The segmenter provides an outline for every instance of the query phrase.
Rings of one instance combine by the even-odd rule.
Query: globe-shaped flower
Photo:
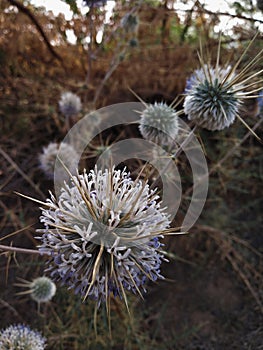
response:
[[[103,172],[96,168],[88,174],[86,172],[73,178],[70,186],[66,185],[62,188],[60,196],[57,200],[52,196],[46,203],[47,208],[42,210],[41,222],[45,225],[45,229],[40,229],[42,236],[37,238],[42,241],[38,251],[49,255],[48,268],[51,278],[60,281],[82,295],[84,299],[88,297],[97,300],[99,306],[102,300],[108,303],[111,292],[114,296],[118,296],[126,301],[125,289],[140,294],[146,289],[144,285],[147,279],[154,280],[163,278],[160,272],[160,266],[165,257],[159,252],[159,239],[169,226],[168,216],[160,205],[156,191],[149,189],[149,185],[138,179],[132,180],[128,172],[114,169]]]
[[[186,95],[184,103],[184,111],[189,120],[193,120],[196,124],[209,130],[220,130],[230,126],[235,120],[240,108],[242,101],[240,97],[240,92],[236,91],[241,87],[232,83],[236,78],[236,76],[230,67],[224,68],[219,67],[216,69],[205,64],[202,69],[197,69],[187,81],[185,93]]]
[[[33,280],[29,285],[30,291],[31,291],[30,296],[31,294],[32,299],[39,303],[47,302],[51,300],[55,294],[56,292],[56,286],[52,280],[50,278],[43,276],[44,277],[39,277]]]
[[[84,4],[85,4],[90,7],[99,7],[105,5],[107,2],[107,0],[83,0]]]
[[[63,92],[59,101],[59,107],[62,114],[67,118],[77,114],[78,113],[79,113],[82,107],[81,101],[79,97],[75,94],[71,92]]]
[[[46,339],[42,337],[40,333],[32,330],[27,326],[20,324],[16,325],[12,325],[5,329],[0,331],[0,349],[3,350],[43,350],[46,346]]]
[[[178,114],[173,108],[169,106],[165,103],[155,103],[153,104],[149,104],[142,113],[140,121],[139,129],[143,137],[148,140],[155,142],[162,145],[172,145],[179,132]]]
[[[78,166],[78,156],[74,148],[70,145],[66,143],[60,143],[62,144],[51,142],[48,146],[43,148],[43,152],[39,155],[40,166],[48,178],[52,179],[54,175],[55,164],[57,165],[56,172],[57,176],[62,179],[65,173],[65,165],[72,175],[76,170]],[[56,164],[58,153],[65,164],[59,163]]]

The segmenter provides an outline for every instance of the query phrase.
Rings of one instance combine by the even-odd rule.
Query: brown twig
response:
[[[14,6],[15,6],[23,13],[28,17],[30,18],[30,19],[34,24],[36,28],[40,34],[44,41],[49,51],[55,58],[61,62],[63,62],[63,60],[61,56],[55,52],[55,51],[49,41],[43,29],[36,18],[31,11],[20,2],[16,0],[7,0],[8,2]]]
[[[0,146],[0,153],[9,163],[21,176],[25,179],[38,194],[44,199],[46,199],[46,197],[43,193],[34,183],[21,169],[13,160]]]

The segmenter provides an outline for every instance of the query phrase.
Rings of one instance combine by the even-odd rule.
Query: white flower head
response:
[[[62,114],[66,117],[70,117],[77,114],[81,111],[82,107],[81,101],[79,97],[75,94],[71,92],[63,92],[59,101],[59,107]]]
[[[256,35],[250,42],[238,61],[232,67],[228,66],[223,67],[219,65],[220,49],[221,41],[219,44],[217,62],[214,67],[205,63],[204,57],[200,57],[201,68],[196,70],[187,81],[185,91],[184,112],[190,120],[194,121],[197,125],[205,128],[209,130],[221,130],[228,127],[234,122],[237,117],[240,120],[250,129],[240,116],[243,102],[248,98],[255,98],[255,93],[260,90],[256,86],[260,80],[254,79],[262,74],[262,70],[254,71],[256,64],[262,60],[262,50],[254,57],[250,61],[247,65],[241,68],[239,72],[237,70],[244,56],[255,39]]]
[[[40,252],[50,255],[47,269],[52,279],[60,281],[82,295],[84,299],[89,297],[97,300],[99,305],[102,300],[108,302],[111,293],[126,300],[125,289],[140,294],[145,290],[145,283],[147,279],[153,280],[163,278],[160,272],[160,266],[165,257],[159,252],[160,244],[159,240],[164,232],[169,226],[169,220],[164,208],[160,207],[159,198],[155,191],[149,189],[149,185],[138,179],[132,180],[126,171],[117,170],[114,168],[103,171],[96,168],[88,174],[85,172],[72,178],[72,186],[64,186],[57,201],[53,196],[47,200],[47,208],[42,210],[41,222],[45,225],[45,229],[41,229],[42,236],[36,238],[41,239]]]
[[[21,324],[16,325],[12,325],[7,328],[0,331],[0,349],[3,350],[42,350],[46,347],[46,340],[39,332],[31,330],[29,327]]]
[[[72,175],[75,172],[78,166],[78,156],[74,148],[70,145],[66,143],[60,143],[62,144],[51,142],[48,146],[43,148],[43,152],[39,156],[40,166],[48,178],[52,179],[54,175],[54,170],[57,159],[58,153],[63,161],[65,163],[63,164],[58,161],[56,171],[57,176],[62,179],[65,175],[65,165]]]
[[[52,299],[56,292],[56,286],[52,280],[50,278],[43,276],[44,277],[39,277],[30,282],[29,286],[30,294],[33,300],[34,300],[39,303],[42,303],[50,301]]]
[[[169,106],[165,103],[159,103],[155,102],[154,104],[149,104],[142,113],[140,121],[139,129],[143,137],[148,140],[163,145],[169,145],[173,143],[179,132],[178,114],[175,109]]]

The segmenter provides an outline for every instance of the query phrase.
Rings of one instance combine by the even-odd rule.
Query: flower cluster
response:
[[[62,144],[51,142],[48,146],[43,148],[43,152],[39,155],[40,166],[48,178],[52,179],[54,175],[55,164],[56,164],[58,153],[65,164],[57,163],[57,176],[62,179],[65,173],[65,169],[64,167],[65,165],[72,175],[76,170],[78,166],[78,156],[74,148],[70,145],[66,143],[60,143]]]
[[[3,350],[43,350],[46,346],[46,339],[42,337],[40,333],[32,330],[27,326],[20,324],[16,325],[12,325],[5,329],[0,331],[0,349]]]
[[[242,102],[240,90],[241,85],[236,80],[236,75],[231,67],[223,68],[219,67],[215,68],[205,65],[200,69],[196,70],[187,81],[185,93],[186,95],[184,103],[184,111],[189,120],[193,120],[196,124],[209,130],[221,130],[231,125],[235,120],[240,108]]]
[[[57,201],[53,196],[46,203],[47,208],[42,210],[41,222],[45,225],[44,229],[39,230],[43,235],[37,238],[42,241],[38,251],[50,255],[47,269],[52,279],[60,281],[82,295],[84,299],[89,297],[97,300],[99,305],[101,301],[107,301],[111,292],[116,296],[126,299],[125,290],[141,294],[145,289],[144,285],[147,279],[154,280],[161,278],[160,269],[161,262],[165,259],[159,251],[161,234],[169,227],[169,219],[164,209],[160,207],[159,198],[155,191],[149,189],[149,185],[138,179],[132,180],[125,170],[121,171],[113,168],[104,172],[96,168],[88,174],[78,175],[72,178],[71,186],[65,185]]]
[[[179,130],[178,119],[178,115],[176,111],[165,103],[159,103],[155,102],[154,104],[149,104],[142,113],[140,121],[139,129],[143,137],[148,140],[158,143],[162,145],[171,145],[175,140],[178,134]]]
[[[82,107],[81,101],[79,97],[75,94],[71,92],[63,92],[59,101],[59,107],[62,114],[67,118],[71,117],[71,116],[75,115],[81,111]]]

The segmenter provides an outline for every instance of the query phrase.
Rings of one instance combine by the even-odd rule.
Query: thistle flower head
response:
[[[165,103],[155,103],[153,104],[149,104],[142,113],[140,121],[139,129],[143,137],[148,140],[164,145],[172,144],[174,140],[178,134],[179,130],[178,115],[176,111]]]
[[[262,50],[244,67],[238,73],[237,70],[241,61],[256,37],[253,38],[241,56],[239,60],[235,63],[233,67],[228,66],[224,67],[219,67],[220,43],[219,44],[217,62],[215,67],[205,63],[204,57],[200,56],[201,69],[197,69],[190,77],[187,81],[186,85],[184,107],[184,111],[189,120],[193,120],[196,124],[209,130],[221,130],[228,127],[238,118],[249,128],[239,115],[244,100],[248,98],[255,98],[254,94],[260,89],[254,87],[259,83],[254,79],[263,71],[253,71],[256,65],[262,58]]]
[[[70,173],[74,173],[78,166],[78,156],[74,148],[70,145],[66,143],[60,143],[62,144],[52,142],[48,146],[43,148],[43,152],[39,155],[40,166],[48,178],[52,179],[54,175],[54,170],[58,154],[58,152],[61,156],[61,159],[65,160],[65,165],[58,163],[57,172],[58,177],[62,178],[65,172],[64,167],[65,166],[69,169]]]
[[[79,97],[75,94],[71,92],[63,92],[59,101],[59,107],[62,114],[66,117],[70,117],[79,113],[82,107],[81,101]]]
[[[46,302],[50,301],[52,299],[56,292],[56,286],[52,280],[50,278],[43,276],[44,277],[39,277],[35,279],[29,284],[30,294],[33,300],[34,300],[39,303]]]
[[[0,331],[0,349],[3,350],[43,350],[46,346],[46,339],[42,337],[40,333],[32,330],[27,326],[20,324],[16,325],[12,325],[7,328]]]
[[[52,279],[60,281],[81,294],[85,298],[89,297],[97,300],[99,305],[101,301],[108,301],[111,292],[116,296],[126,299],[125,290],[141,294],[145,289],[144,285],[147,279],[154,280],[161,278],[160,266],[164,256],[157,250],[160,246],[159,240],[162,236],[163,231],[167,229],[169,225],[168,216],[158,202],[159,197],[149,186],[138,179],[134,181],[126,171],[117,170],[113,168],[104,172],[96,168],[88,174],[85,172],[72,178],[72,186],[64,186],[57,201],[53,196],[46,201],[47,209],[42,209],[42,215],[40,220],[45,225],[45,229],[38,230],[42,233],[39,251],[50,255],[48,270]]]
[[[184,111],[189,120],[194,120],[196,124],[209,130],[220,130],[230,126],[234,121],[241,105],[241,101],[237,93],[235,93],[235,85],[231,86],[231,79],[235,79],[235,74],[231,73],[231,67],[227,67],[226,69],[219,67],[216,69],[206,65],[201,69],[199,69],[194,72],[187,81],[186,86],[186,95],[184,103]],[[226,81],[224,79],[228,77]]]

